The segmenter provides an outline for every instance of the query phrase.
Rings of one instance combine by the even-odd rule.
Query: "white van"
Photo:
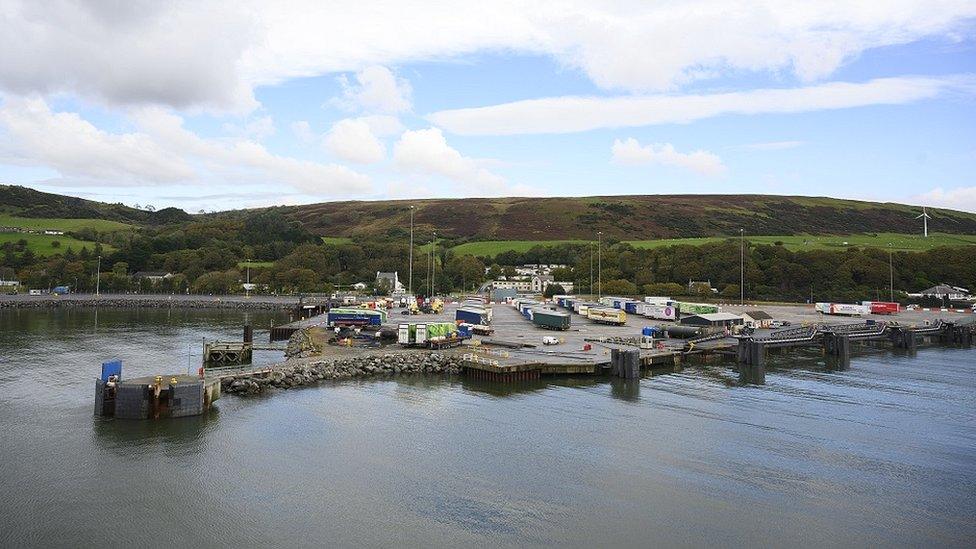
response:
[[[30,289],[29,291],[29,295],[32,296],[39,296],[43,294],[43,291],[40,289]]]

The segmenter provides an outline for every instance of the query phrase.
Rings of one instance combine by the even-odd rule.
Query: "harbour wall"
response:
[[[366,354],[361,356],[326,359],[295,364],[286,363],[272,368],[267,371],[224,376],[221,380],[222,392],[248,396],[260,394],[272,389],[288,389],[317,384],[322,381],[408,374],[460,374],[462,359],[460,354],[429,352],[405,352],[399,353]]]

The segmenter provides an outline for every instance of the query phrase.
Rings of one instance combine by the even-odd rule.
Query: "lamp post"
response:
[[[744,229],[740,229],[740,305],[744,304]]]
[[[96,296],[100,295],[99,294],[100,286],[100,258],[101,260],[100,254],[97,258],[96,277]]]
[[[593,258],[592,241],[590,241],[589,248],[590,271],[589,286],[589,290],[591,296],[593,292]]]
[[[408,284],[408,294],[412,295],[412,260],[414,244],[414,207],[412,204],[410,207],[410,247],[409,251]]]
[[[889,266],[889,286],[890,292],[889,301],[894,303],[893,294],[893,263],[892,254],[891,243],[888,244]]]
[[[436,232],[437,231],[433,232],[433,236],[431,252],[431,296],[432,298],[436,290]]]
[[[245,297],[249,299],[249,295],[250,285],[249,278],[250,260],[246,258],[245,262],[246,266],[246,274],[245,293]]]
[[[602,231],[598,231],[598,278],[597,282],[598,288],[598,302],[602,295]]]

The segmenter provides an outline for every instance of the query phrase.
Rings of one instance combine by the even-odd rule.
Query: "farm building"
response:
[[[735,325],[743,325],[744,319],[740,316],[728,313],[710,313],[708,314],[700,314],[685,316],[680,319],[680,323],[684,325],[710,327],[727,327]]]

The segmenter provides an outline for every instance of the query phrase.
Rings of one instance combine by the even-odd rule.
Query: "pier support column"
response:
[[[833,368],[843,370],[849,368],[850,364],[852,342],[847,334],[840,334],[832,333],[825,336],[825,344],[828,356],[833,358],[834,363]]]
[[[751,340],[745,340],[747,343],[745,354],[745,361],[739,363],[739,374],[740,382],[750,384],[765,384],[765,364],[766,354],[765,343]]]
[[[253,343],[253,327],[249,324],[245,324],[243,330],[243,343]]]

